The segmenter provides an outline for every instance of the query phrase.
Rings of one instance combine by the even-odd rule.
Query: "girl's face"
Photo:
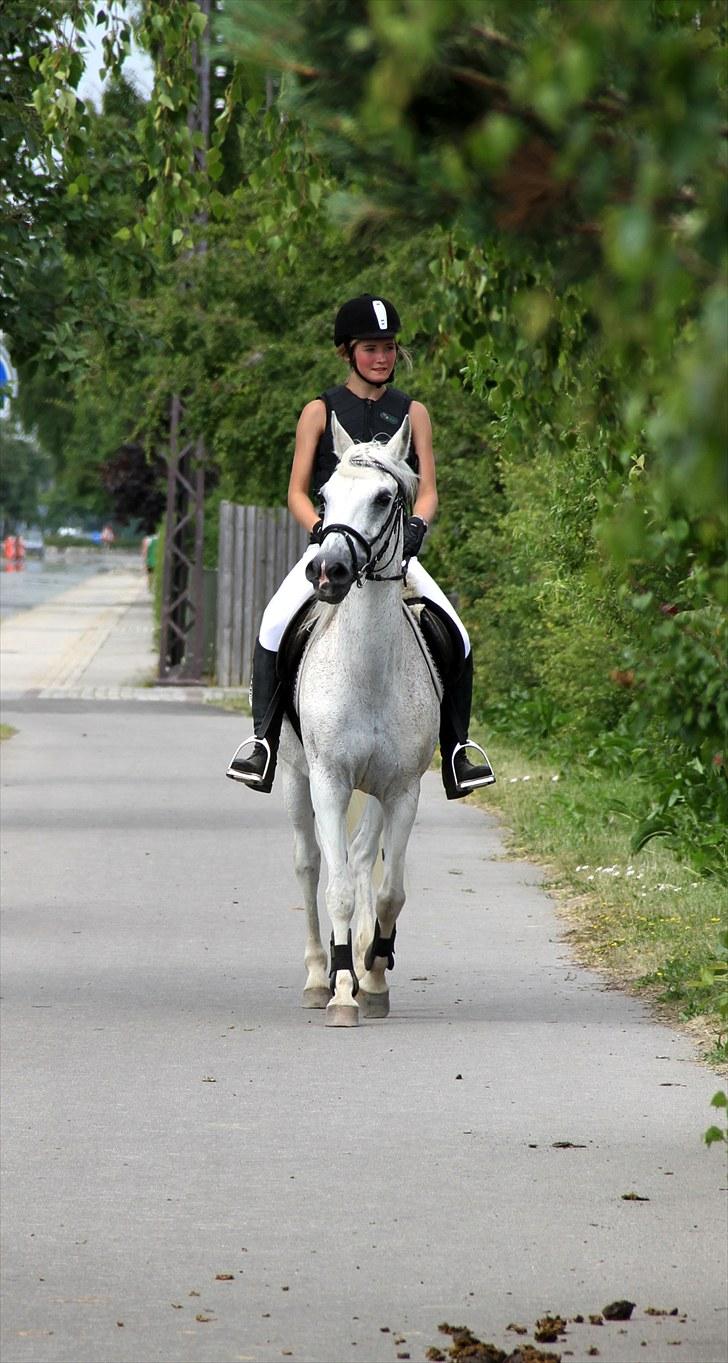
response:
[[[358,370],[363,378],[373,385],[379,386],[387,380],[394,367],[396,359],[396,342],[392,340],[361,340],[354,342],[353,350]]]

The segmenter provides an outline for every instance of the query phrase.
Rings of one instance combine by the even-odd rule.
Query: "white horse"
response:
[[[285,720],[281,743],[285,802],[293,823],[295,869],[302,888],[307,918],[305,1007],[326,1007],[326,1025],[356,1026],[360,1013],[384,1017],[390,1011],[386,969],[393,967],[394,927],[405,900],[404,873],[406,849],[417,811],[421,777],[430,764],[439,732],[439,682],[402,601],[403,522],[418,478],[406,462],[410,436],[408,417],[389,443],[354,443],[333,415],[332,428],[338,466],[323,490],[325,509],[321,548],[306,569],[320,602],[318,618],[298,676],[297,698],[302,744]],[[317,901],[321,845],[327,868],[326,904],[332,927],[330,973],[320,934]],[[347,811],[356,790],[370,797],[353,838],[347,832]],[[384,869],[374,904],[373,870],[381,849]]]

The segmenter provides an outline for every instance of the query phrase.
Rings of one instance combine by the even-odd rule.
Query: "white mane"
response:
[[[374,441],[370,442],[353,443],[341,456],[336,471],[347,477],[368,477],[373,472],[385,471],[393,477],[404,494],[409,504],[414,501],[419,475],[403,460],[396,459],[387,453],[387,446]]]

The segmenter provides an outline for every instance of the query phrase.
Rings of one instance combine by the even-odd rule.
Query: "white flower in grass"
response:
[[[557,782],[561,779],[559,774],[554,774],[551,778],[552,783],[553,782]]]

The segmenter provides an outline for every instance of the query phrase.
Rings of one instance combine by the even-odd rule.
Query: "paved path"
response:
[[[508,1323],[532,1326],[545,1312],[587,1317],[618,1297],[637,1303],[628,1324],[575,1324],[551,1351],[583,1361],[598,1347],[601,1363],[724,1363],[726,1356],[724,1162],[700,1143],[717,1079],[695,1063],[688,1039],[650,1020],[644,1009],[572,962],[534,867],[504,859],[497,822],[476,810],[443,800],[436,775],[427,775],[410,858],[410,899],[402,917],[390,1018],[349,1031],[325,1030],[322,1015],[301,1010],[303,927],[280,794],[261,799],[221,777],[241,722],[209,706],[134,699],[83,699],[95,661],[107,687],[138,679],[140,651],[122,644],[125,624],[150,622],[142,590],[96,598],[89,588],[98,639],[118,615],[93,657],[43,689],[16,684],[3,717],[19,731],[2,749],[4,960],[3,1011],[3,1363],[225,1363],[290,1359],[315,1363],[393,1363],[398,1356],[423,1361],[443,1319],[468,1325],[482,1338],[513,1349],[520,1340]],[[63,657],[86,655],[57,618]],[[647,1307],[680,1311],[678,1316],[648,1315]]]
[[[9,615],[0,621],[0,690],[4,704],[31,695],[42,700],[138,700],[182,703],[219,700],[226,694],[220,687],[196,688],[153,685],[157,674],[158,654],[154,646],[151,600],[144,573],[130,566],[126,555],[121,565],[90,576],[34,608]],[[0,598],[9,585],[0,578]]]

